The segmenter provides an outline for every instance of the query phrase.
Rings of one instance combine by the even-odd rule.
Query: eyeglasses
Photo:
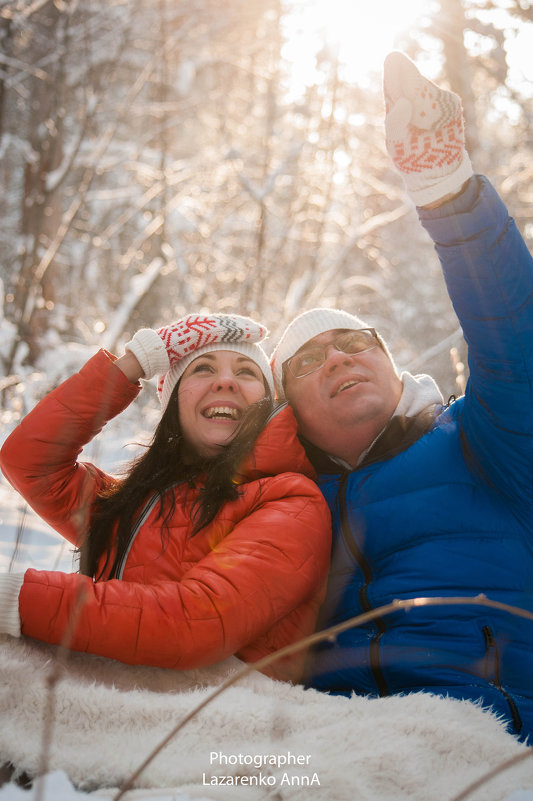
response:
[[[295,378],[300,378],[308,375],[320,369],[325,363],[327,356],[327,348],[333,346],[336,350],[349,355],[361,353],[374,348],[380,344],[374,328],[345,331],[336,336],[333,341],[326,346],[317,345],[300,351],[283,363],[283,370],[288,369]]]

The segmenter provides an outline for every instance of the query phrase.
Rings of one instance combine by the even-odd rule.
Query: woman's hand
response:
[[[143,328],[137,331],[129,342],[125,344],[126,355],[131,354],[136,360],[141,372],[136,374],[134,363],[127,364],[127,369],[132,371],[132,375],[137,377],[132,380],[142,377],[149,380],[158,375],[166,373],[170,367],[170,363],[166,345],[162,335],[163,329],[156,330]]]
[[[137,383],[139,379],[145,377],[145,373],[139,361],[133,353],[128,350],[124,355],[116,360],[115,364],[125,375],[132,383]]]

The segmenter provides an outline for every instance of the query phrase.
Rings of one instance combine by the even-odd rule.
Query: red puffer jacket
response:
[[[325,501],[310,476],[314,475],[296,436],[296,423],[288,407],[272,419],[260,435],[246,465],[238,499],[225,504],[210,525],[191,537],[190,511],[198,493],[184,484],[175,487],[176,503],[167,538],[162,538],[157,503],[139,529],[126,558],[122,579],[97,581],[80,574],[27,570],[19,598],[22,634],[51,643],[60,644],[69,624],[74,628],[68,647],[130,663],[184,669],[213,664],[233,654],[250,663],[312,632],[324,590],[330,555],[330,517]],[[76,461],[82,446],[91,440],[107,421],[123,410],[139,391],[113,363],[114,357],[101,350],[77,373],[45,397],[8,438],[2,448],[0,466],[11,484],[24,496],[35,511],[73,544],[79,544],[86,528],[90,506],[97,493],[109,483],[111,477],[91,464]],[[273,666],[268,675],[285,680],[298,680],[304,656],[300,654]]]

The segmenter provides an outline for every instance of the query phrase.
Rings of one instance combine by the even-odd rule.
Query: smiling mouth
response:
[[[220,407],[210,407],[203,412],[203,416],[209,419],[233,420],[239,420],[241,416],[241,411],[235,408],[222,406]]]
[[[334,393],[332,397],[335,397],[339,394],[345,390],[350,388],[362,382],[358,380],[348,380],[344,382],[343,382]]]

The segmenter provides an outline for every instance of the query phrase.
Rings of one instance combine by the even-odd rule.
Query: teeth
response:
[[[236,420],[240,418],[240,413],[238,409],[229,407],[211,407],[204,412],[204,416],[210,419],[216,417],[221,417],[225,419],[229,419]]]
[[[340,385],[340,386],[336,392],[336,395],[343,391],[343,390],[355,385],[359,382],[355,380],[350,380],[352,381],[347,381]]]

